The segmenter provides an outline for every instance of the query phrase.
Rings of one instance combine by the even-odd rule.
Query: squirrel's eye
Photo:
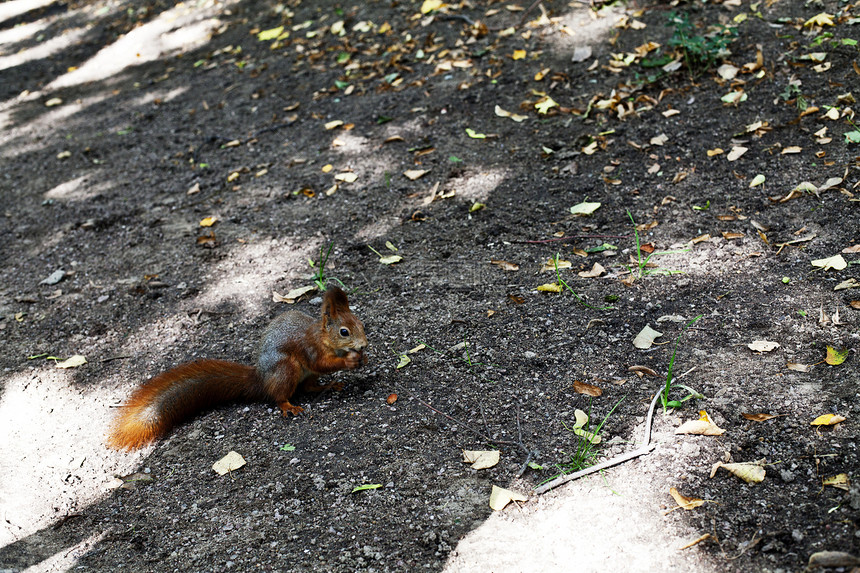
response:
[[[346,328],[341,328],[340,331],[340,335],[343,337],[348,337],[350,333],[348,329]]]

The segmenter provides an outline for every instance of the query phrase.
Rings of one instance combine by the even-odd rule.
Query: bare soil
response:
[[[17,0],[0,4],[0,252],[5,265],[0,292],[0,444],[0,571],[416,571],[801,571],[817,551],[840,551],[860,557],[860,379],[857,363],[860,290],[834,288],[858,275],[860,232],[860,147],[845,140],[860,91],[856,39],[860,6],[827,0],[601,7],[547,0],[537,6],[467,2],[422,15],[419,2],[260,1],[140,2]],[[203,413],[144,451],[122,454],[103,445],[115,408],[145,379],[179,363],[206,356],[252,364],[259,334],[285,306],[271,295],[311,283],[309,264],[333,243],[326,274],[343,282],[370,338],[370,364],[340,377],[344,390],[296,398],[306,414],[285,419],[273,404],[231,404]],[[604,422],[597,460],[612,458],[641,444],[649,402],[665,382],[670,363],[679,382],[702,395],[654,417],[652,453],[537,496],[533,489],[566,468],[580,441],[572,430],[577,408]],[[718,61],[741,68],[734,81],[702,69],[645,67],[641,55],[617,64],[650,40],[668,48],[671,11],[685,12],[703,35],[715,24],[736,25],[738,35]],[[726,432],[719,436],[675,435],[680,423],[698,418],[701,409]],[[762,461],[765,480],[749,485],[714,463]],[[529,500],[493,513],[487,501],[493,485],[525,493]],[[461,461],[461,450],[501,449],[497,466],[475,471]],[[538,292],[557,275],[540,267],[556,255],[572,267],[558,271],[571,290]],[[248,463],[221,477],[211,465],[232,450]],[[649,349],[634,348],[633,339],[647,325],[663,333]],[[671,488],[707,502],[693,510],[675,509]],[[602,204],[590,217],[573,217],[569,208],[586,200]],[[822,270],[811,263],[839,254],[846,268]],[[849,352],[842,365],[824,363],[828,347]],[[574,390],[574,381],[598,386],[603,394],[592,398]],[[386,266],[369,247],[390,256],[389,242],[403,261]],[[844,416],[836,426],[811,426],[817,415]],[[833,27],[803,24],[822,12],[833,16]],[[641,270],[637,239],[656,253]],[[83,355],[87,364],[62,370],[55,362]],[[259,33],[281,26],[288,38],[259,40]],[[780,343],[769,353],[748,348],[756,339]],[[319,302],[312,294],[295,304],[316,315]],[[597,262],[607,270],[596,279],[578,276]],[[558,105],[542,115],[535,107],[548,94]],[[720,98],[741,89],[747,98],[730,105]],[[745,419],[744,412],[778,415],[761,423]],[[495,107],[528,117],[521,122],[497,115]],[[520,270],[509,272],[489,261],[515,262]],[[738,145],[748,151],[732,162],[726,156]],[[648,366],[656,375],[639,375],[630,366]],[[846,488],[823,484],[843,474]],[[804,180],[815,185],[786,198]]]

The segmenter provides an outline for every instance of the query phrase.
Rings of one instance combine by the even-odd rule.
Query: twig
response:
[[[543,244],[574,239],[601,238],[606,238],[625,239],[630,238],[630,235],[623,235],[619,236],[613,235],[572,235],[569,236],[540,240],[509,241],[512,243],[517,244]]]
[[[651,425],[654,409],[661,393],[659,391],[653,398],[649,408],[643,439],[644,444],[639,448],[583,470],[574,473],[561,476],[540,486],[534,490],[536,495],[540,495],[565,483],[630,460],[650,452],[656,447],[656,443],[650,443],[651,429]]]

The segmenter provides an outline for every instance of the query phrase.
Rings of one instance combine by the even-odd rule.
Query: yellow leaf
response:
[[[331,130],[343,125],[345,123],[341,120],[332,120],[334,121],[327,122],[324,126],[326,130]]]
[[[676,488],[672,487],[669,492],[678,505],[680,507],[686,510],[692,510],[699,507],[705,503],[702,499],[683,496]]]
[[[819,26],[834,26],[833,17],[832,15],[822,12],[811,18],[804,23],[804,27]]]
[[[533,80],[538,81],[542,81],[547,74],[550,73],[551,69],[549,68],[545,68],[536,73]]]
[[[759,483],[763,481],[766,473],[762,463],[757,462],[735,463],[725,463],[719,462],[712,467],[710,477],[713,477],[719,468],[725,469],[749,484]]]
[[[469,137],[475,139],[486,139],[486,135],[484,134],[475,132],[474,130],[470,128],[466,128],[466,132]]]
[[[405,355],[401,355],[398,364],[396,365],[396,369],[399,369],[404,367],[411,363],[411,358]]]
[[[342,172],[344,173],[339,173],[334,176],[335,180],[351,183],[356,181],[358,177],[357,174],[350,172]]]
[[[848,474],[842,473],[825,479],[822,482],[823,485],[827,485],[848,491],[850,490]]]
[[[277,39],[281,34],[284,30],[284,26],[280,26],[275,28],[266,30],[259,32],[257,36],[259,41],[267,41]]]
[[[201,220],[199,224],[202,227],[210,227],[214,225],[217,221],[217,217],[211,216],[212,217],[207,217]]]
[[[422,14],[427,14],[432,11],[440,10],[444,5],[441,0],[424,0],[420,9]]]
[[[547,96],[534,105],[540,114],[546,114],[552,108],[558,106],[558,103],[554,101],[551,97]]]
[[[536,287],[536,290],[543,292],[550,292],[561,293],[561,286],[557,283],[547,283]]]
[[[519,60],[524,59],[527,55],[527,54],[526,50],[519,49],[521,50],[515,50],[512,55],[512,59],[515,60]]]
[[[323,173],[328,173],[332,171],[333,169],[333,165],[331,164],[325,164],[321,169]]]
[[[397,263],[401,261],[402,257],[399,255],[389,255],[391,256],[380,257],[379,262],[382,264],[389,265]]]
[[[825,362],[830,365],[834,366],[842,364],[847,358],[849,353],[849,349],[847,349],[840,351],[828,345],[827,348]]]
[[[809,424],[816,426],[829,425],[834,425],[841,422],[846,420],[846,418],[840,415],[836,414],[825,414],[818,417]]]

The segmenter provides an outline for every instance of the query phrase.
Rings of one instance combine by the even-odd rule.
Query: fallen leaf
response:
[[[550,292],[561,293],[561,286],[557,283],[547,283],[536,287],[536,290],[543,292]]]
[[[470,128],[466,128],[466,132],[469,137],[475,139],[486,139],[487,136],[485,134],[476,132],[472,129]]]
[[[491,260],[490,263],[495,265],[506,271],[510,271],[511,272],[519,270],[519,265],[507,261],[501,260]]]
[[[463,450],[463,462],[471,464],[472,469],[478,470],[482,469],[486,469],[497,465],[500,459],[500,450],[476,451]]]
[[[597,397],[601,396],[603,392],[601,388],[597,386],[587,383],[575,380],[573,383],[573,388],[575,392],[593,397]]]
[[[658,376],[656,372],[652,369],[646,366],[639,365],[629,366],[628,371],[634,372],[641,376],[646,375],[654,377]]]
[[[579,271],[578,276],[585,278],[593,278],[597,277],[606,272],[604,267],[598,263],[594,263],[592,269],[588,271]]]
[[[757,340],[752,342],[747,345],[750,349],[756,352],[769,352],[779,347],[779,343],[773,341]]]
[[[598,202],[583,202],[570,207],[570,213],[574,215],[581,216],[585,216],[590,215],[596,211],[602,204]]]
[[[404,367],[408,365],[412,361],[409,357],[404,354],[405,355],[401,355],[398,364],[396,365],[396,369],[399,369]]]
[[[509,118],[517,122],[521,122],[527,119],[529,116],[515,114],[507,111],[496,105],[494,110],[496,115],[500,117],[504,117]]]
[[[764,413],[742,413],[742,415],[745,419],[757,422],[761,422],[781,416]]]
[[[388,405],[392,405],[397,401],[398,397],[397,393],[392,393],[387,397],[386,401]]]
[[[672,487],[669,492],[672,497],[680,507],[686,510],[692,510],[701,506],[706,502],[700,498],[687,497],[683,495],[674,487]]]
[[[821,259],[810,261],[813,266],[821,268],[826,271],[830,269],[839,270],[843,270],[847,267],[847,263],[840,254],[838,254],[833,256]]]
[[[822,481],[822,485],[835,487],[845,491],[849,491],[850,487],[848,474],[844,473],[839,474],[826,478]]]
[[[729,463],[718,462],[712,466],[710,477],[713,478],[719,468],[725,469],[737,477],[749,484],[761,483],[764,480],[766,472],[761,462]]]
[[[324,128],[327,130],[331,130],[341,126],[345,123],[341,120],[334,120],[324,124]]]
[[[427,14],[432,11],[440,10],[444,5],[442,0],[424,0],[420,9],[421,14]]]
[[[840,283],[834,287],[834,291],[843,290],[852,288],[856,288],[860,287],[860,281],[854,278],[850,278]],[[852,304],[852,307],[858,308]]]
[[[230,451],[228,454],[213,464],[212,469],[221,476],[240,468],[246,464],[245,460],[241,455],[234,451]]]
[[[430,171],[428,170],[417,169],[415,170],[408,170],[403,173],[405,177],[406,177],[410,180],[416,180],[422,177]]]
[[[681,550],[687,549],[696,545],[699,543],[711,538],[711,534],[707,533],[698,538],[683,546],[678,549]]]
[[[794,371],[803,372],[809,372],[811,369],[812,366],[798,363],[787,362],[786,365],[787,369]]]
[[[833,17],[832,15],[822,12],[811,18],[804,23],[804,27],[819,26],[819,27],[828,26],[834,26]]]
[[[288,304],[293,304],[302,296],[312,291],[316,290],[316,286],[310,285],[312,286],[304,286],[293,289],[284,295],[281,295],[273,290],[273,302],[284,302]]]
[[[699,419],[685,422],[674,431],[676,435],[684,434],[717,436],[726,433],[724,429],[720,428],[713,423],[708,416],[705,410],[701,410]]]
[[[352,172],[343,172],[335,175],[334,178],[336,180],[351,183],[357,181],[358,175]]]
[[[559,259],[552,258],[543,264],[541,268],[541,272],[548,271],[555,271],[557,267],[560,270],[564,269],[571,268],[572,264],[570,261]]]
[[[830,425],[834,425],[841,422],[846,420],[846,418],[840,415],[829,413],[818,417],[809,424],[815,426]]]
[[[213,216],[209,217],[207,217],[203,219],[199,222],[199,226],[204,227],[210,227],[214,225],[218,220],[218,218]]]
[[[747,152],[748,148],[741,146],[734,146],[731,150],[727,156],[727,160],[731,162],[735,161]]]
[[[493,485],[489,501],[490,507],[495,511],[499,511],[503,509],[512,501],[526,501],[528,498],[522,494]]]
[[[853,253],[860,253],[860,244],[858,244],[851,246],[844,249],[840,252],[848,254]]]
[[[855,556],[846,552],[836,551],[821,551],[815,553],[810,556],[807,570],[811,570],[821,568],[854,567],[860,566],[860,557]]]
[[[554,101],[551,97],[547,96],[538,102],[534,106],[540,114],[546,114],[552,108],[558,106],[558,103]]]
[[[850,349],[838,350],[831,346],[827,344],[826,356],[825,361],[827,364],[835,366],[840,365],[846,360],[849,354]]]
[[[766,180],[765,176],[761,174],[757,174],[751,181],[749,185],[750,188],[752,188],[763,184]]]
[[[652,346],[656,338],[661,336],[663,334],[653,329],[647,324],[636,336],[633,341],[633,345],[637,348],[642,349],[647,349]]]
[[[520,49],[516,49],[512,54],[512,59],[516,61],[516,60],[520,60],[526,58],[527,54],[526,50]]]
[[[365,484],[358,486],[354,487],[351,493],[356,493],[362,491],[377,489],[381,488],[383,484]]]
[[[74,355],[61,362],[56,363],[56,368],[62,369],[75,368],[87,363],[86,358],[82,355]]]

